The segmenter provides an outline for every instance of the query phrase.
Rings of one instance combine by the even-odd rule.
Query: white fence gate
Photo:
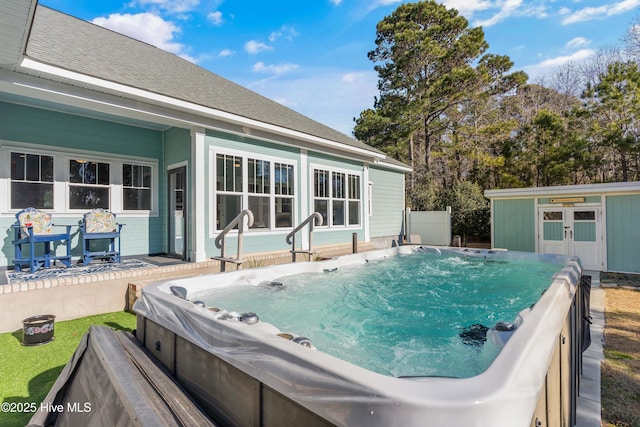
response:
[[[451,207],[444,211],[431,211],[425,212],[413,211],[406,209],[405,215],[407,227],[407,236],[410,240],[412,235],[420,237],[420,243],[431,245],[449,246],[452,240],[451,223]]]

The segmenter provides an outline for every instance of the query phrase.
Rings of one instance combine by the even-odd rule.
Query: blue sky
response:
[[[347,134],[351,134],[354,119],[365,109],[372,107],[377,92],[377,76],[366,54],[375,48],[375,25],[402,3],[395,0],[278,0],[273,2],[252,0],[40,0],[41,4],[141,40],[178,55],[207,69]],[[618,45],[629,26],[640,18],[640,0],[443,0],[446,7],[455,8],[475,26],[482,26],[492,53],[509,56],[515,64],[513,70],[525,70],[530,76],[530,81],[551,73],[564,63],[586,61],[601,48]]]

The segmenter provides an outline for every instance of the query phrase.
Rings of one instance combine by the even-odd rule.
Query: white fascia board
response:
[[[403,172],[408,173],[412,172],[413,170],[411,167],[394,164],[395,163],[377,162],[379,163],[375,163],[375,166],[386,169]]]
[[[543,187],[534,187],[511,189],[485,190],[484,196],[490,199],[505,198],[513,198],[544,197],[548,196],[601,194],[640,192],[640,182],[621,182],[619,183],[585,184]]]
[[[123,97],[128,98],[134,97],[143,99],[152,104],[158,104],[172,108],[177,108],[219,120],[253,128],[259,130],[281,135],[314,144],[323,146],[329,149],[349,152],[357,155],[371,157],[375,159],[383,159],[387,156],[382,153],[378,153],[315,136],[263,122],[182,100],[109,81],[74,72],[38,62],[25,57],[20,65],[24,68],[79,82],[88,85],[100,87],[121,93]]]

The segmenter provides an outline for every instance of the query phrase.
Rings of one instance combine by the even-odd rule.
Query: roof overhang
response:
[[[33,0],[2,0],[3,4],[2,11],[0,15],[0,64],[11,65],[19,63],[24,52],[35,10],[37,1]]]
[[[485,190],[484,196],[490,199],[507,198],[525,198],[575,195],[587,195],[625,193],[631,193],[633,192],[640,193],[640,182],[623,182],[619,183],[612,183],[590,184],[556,186],[509,189]]]

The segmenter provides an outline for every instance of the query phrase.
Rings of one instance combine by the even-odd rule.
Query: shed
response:
[[[634,273],[640,273],[640,182],[625,182],[510,189],[487,190],[484,195],[491,200],[491,235],[493,247],[530,252],[576,256],[580,258],[585,269]]]

